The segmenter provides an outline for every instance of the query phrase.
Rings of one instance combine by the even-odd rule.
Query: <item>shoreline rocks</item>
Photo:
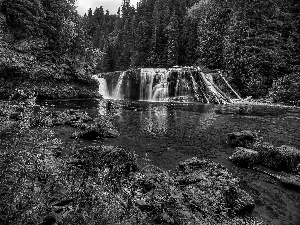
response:
[[[211,224],[217,224],[223,222],[230,224],[246,224],[245,221],[259,221],[259,219],[251,215],[255,206],[253,198],[239,186],[239,179],[232,176],[225,167],[208,159],[199,159],[195,157],[179,163],[175,173],[171,176],[166,172],[155,166],[151,165],[142,168],[138,167],[136,155],[127,150],[120,147],[106,146],[98,146],[94,147],[88,147],[78,150],[74,155],[76,160],[69,165],[75,166],[84,170],[96,177],[101,177],[102,180],[111,184],[112,190],[117,194],[120,201],[124,203],[124,208],[128,207],[133,209],[139,214],[140,224],[187,224],[191,223],[200,224],[204,223]]]
[[[233,147],[236,147],[234,153],[228,158],[233,162],[238,165],[244,167],[253,167],[253,165],[262,165],[278,171],[294,172],[299,171],[300,167],[300,150],[290,146],[283,145],[279,147],[276,147],[269,143],[260,141],[256,132],[248,131],[242,131],[240,132],[234,132],[228,134],[228,144]]]
[[[258,136],[256,132],[249,131],[247,130],[242,130],[244,131],[229,133],[228,136],[228,144],[233,147],[238,147],[251,148],[256,141],[257,141]]]

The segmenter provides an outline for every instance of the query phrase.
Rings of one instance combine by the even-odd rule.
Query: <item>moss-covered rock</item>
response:
[[[80,167],[89,172],[87,174],[92,174],[96,172],[102,176],[105,180],[118,186],[121,178],[128,177],[130,173],[135,172],[140,168],[138,167],[136,155],[128,150],[120,147],[106,146],[90,146],[77,150],[73,155],[76,159],[72,164]]]
[[[262,165],[266,166],[273,169],[280,171],[295,171],[299,170],[300,158],[300,151],[294,147],[283,145],[279,147],[276,147],[266,142],[262,142],[264,143],[257,143],[254,147],[255,150],[259,152],[259,154],[261,161]]]
[[[233,155],[229,157],[230,160],[236,164],[243,167],[251,167],[260,163],[260,157],[258,152],[253,150],[241,147],[238,147],[235,149],[236,151]]]
[[[199,224],[214,224],[222,223],[238,224],[241,215],[245,221],[251,217],[247,217],[252,211],[254,207],[254,201],[251,196],[239,188],[239,180],[231,175],[226,168],[210,160],[193,158],[180,163],[176,170],[175,174],[171,176],[164,171],[154,166],[148,166],[139,171],[134,174],[133,184],[134,190],[134,205],[142,211],[145,215],[144,224],[186,224],[190,223]]]
[[[255,132],[244,130],[244,131],[229,133],[228,136],[228,144],[233,147],[240,147],[251,148],[253,145],[257,140],[257,133]]]
[[[96,119],[92,124],[77,123],[74,125],[82,130],[74,132],[72,135],[73,138],[78,138],[91,139],[89,140],[100,138],[114,138],[119,136],[120,134],[119,133],[109,119],[103,116],[101,116]]]

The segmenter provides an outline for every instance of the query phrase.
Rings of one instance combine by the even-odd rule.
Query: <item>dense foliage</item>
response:
[[[52,1],[36,0],[5,0],[0,2],[0,44],[1,48],[0,67],[0,98],[8,98],[16,88],[26,90],[34,90],[39,98],[60,98],[91,97],[97,93],[98,86],[96,81],[92,80],[88,74],[92,72],[97,60],[101,57],[101,52],[97,49],[93,48],[88,39],[80,17],[77,13],[73,0]]]
[[[128,0],[123,2],[118,15],[105,14],[102,7],[96,8],[94,12],[90,9],[83,19],[94,46],[99,48],[105,53],[102,63],[98,66],[98,70],[103,72],[128,69],[130,67],[170,67],[176,65],[187,66],[191,65],[226,70],[230,81],[243,96],[266,97],[274,82],[299,71],[300,59],[300,26],[299,21],[300,6],[299,1],[293,0],[286,1],[278,0],[273,1],[269,0],[245,1],[193,0],[143,0],[138,3],[135,10]]]

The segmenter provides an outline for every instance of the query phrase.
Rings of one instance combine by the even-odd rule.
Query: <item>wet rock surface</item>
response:
[[[242,130],[244,131],[229,133],[228,136],[228,144],[233,147],[242,147],[249,148],[256,142],[257,138],[257,134],[258,133],[247,130]]]
[[[291,146],[283,145],[279,147],[275,147],[272,145],[268,143],[261,143],[263,144],[258,144],[254,147],[259,153],[261,160],[262,165],[266,166],[273,169],[280,171],[285,171],[289,172],[294,171],[299,171],[300,157],[300,150]]]
[[[236,152],[233,155],[229,157],[230,160],[240,166],[245,167],[251,167],[260,163],[260,157],[258,152],[251,149],[249,149],[241,147],[234,148]]]
[[[84,170],[89,174],[98,177],[111,184],[115,193],[120,193],[118,195],[127,207],[133,207],[139,211],[140,218],[139,224],[186,224],[191,223],[200,224],[204,223],[213,224],[219,223],[242,224],[250,224],[254,221],[261,224],[265,224],[260,220],[251,214],[255,206],[253,198],[246,192],[241,189],[239,185],[239,179],[235,177],[223,166],[208,159],[191,158],[179,164],[174,175],[170,175],[165,171],[155,166],[151,165],[142,168],[138,167],[136,155],[122,147],[104,146],[90,147],[79,149],[73,156],[75,160],[68,164]]]
[[[229,140],[229,144],[232,146],[241,145],[252,146],[252,149],[249,149],[241,147],[238,147],[234,150],[236,151],[233,155],[229,157],[230,160],[238,165],[246,167],[251,167],[254,165],[260,164],[270,168],[278,171],[295,172],[299,172],[300,158],[300,152],[297,148],[285,145],[279,146],[281,147],[276,147],[271,144],[267,142],[263,142],[262,140],[257,138],[257,134],[249,131],[240,131],[242,132],[229,133],[228,136]]]
[[[158,224],[162,223],[171,224],[206,223],[211,224],[225,222],[233,224],[250,224],[252,220],[259,222],[260,220],[250,215],[255,206],[253,198],[239,187],[239,180],[231,175],[226,168],[210,160],[205,159],[191,158],[179,164],[175,173],[172,177],[164,171],[154,166],[148,166],[133,174],[132,184],[134,188],[133,199],[134,205],[140,209],[145,215],[144,222],[147,224]]]

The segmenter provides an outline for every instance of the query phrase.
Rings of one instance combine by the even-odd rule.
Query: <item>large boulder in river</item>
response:
[[[266,166],[273,169],[280,171],[295,171],[299,170],[300,158],[300,151],[296,148],[289,146],[283,145],[279,147],[275,147],[267,142],[262,142],[264,143],[257,143],[254,147],[255,150],[259,152],[260,157],[262,165]]]
[[[244,131],[229,133],[228,136],[228,144],[233,147],[240,147],[251,148],[253,145],[257,140],[257,133],[255,132],[244,130]]]
[[[236,164],[242,167],[247,167],[247,168],[251,167],[260,163],[260,157],[258,152],[251,149],[249,149],[241,147],[237,147],[236,150],[236,151],[233,155],[229,157],[230,160]]]

